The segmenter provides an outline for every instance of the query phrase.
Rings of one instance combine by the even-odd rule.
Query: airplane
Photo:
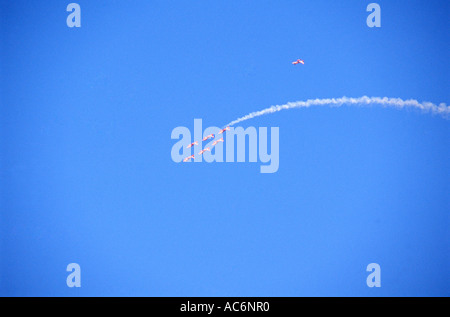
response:
[[[221,134],[225,132],[226,131],[230,131],[230,127],[227,127],[223,129],[218,132],[218,134]]]
[[[214,138],[214,134],[211,134],[207,136],[202,139],[202,141],[204,141],[211,138],[211,139]]]
[[[207,151],[211,151],[209,147],[208,147],[204,149],[199,152],[199,155],[201,155],[205,152]]]
[[[195,145],[198,145],[198,142],[196,141],[187,146],[187,148],[190,148]]]
[[[185,162],[189,161],[189,160],[194,158],[194,155],[190,155],[192,156],[187,157],[182,161]]]
[[[305,64],[304,60],[298,59],[295,61],[291,63],[294,65],[299,64],[303,64],[304,65]]]
[[[224,142],[223,138],[222,138],[218,140],[217,140],[212,143],[212,146],[214,146],[218,143],[220,142]]]

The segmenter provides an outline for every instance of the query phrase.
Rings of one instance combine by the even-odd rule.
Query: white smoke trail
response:
[[[413,99],[403,100],[399,98],[375,97],[370,97],[365,96],[357,98],[350,98],[346,97],[326,99],[311,99],[304,101],[290,102],[286,104],[273,106],[262,110],[250,113],[227,124],[226,126],[232,126],[240,122],[264,115],[284,110],[295,108],[305,108],[313,106],[321,106],[340,107],[344,105],[357,105],[361,106],[378,105],[385,107],[391,107],[400,109],[408,107],[417,109],[446,117],[450,116],[450,106],[448,106],[444,103],[440,103],[439,106],[430,102],[423,102],[421,103]]]

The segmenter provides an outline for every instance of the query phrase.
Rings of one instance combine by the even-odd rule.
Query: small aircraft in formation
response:
[[[194,158],[194,155],[190,155],[192,156],[189,156],[184,159],[183,158],[183,162],[185,162],[189,161],[189,160]]]
[[[218,143],[220,142],[224,142],[223,138],[222,138],[218,140],[217,140],[212,143],[212,146],[214,146]]]
[[[211,135],[206,136],[201,140],[204,141],[205,141],[209,139],[212,139],[216,136],[213,134],[209,134]],[[189,156],[183,159],[183,162],[186,162],[190,160],[195,158],[194,154]],[[212,147],[213,147],[220,142],[224,142],[224,139],[222,138],[217,140],[212,143]],[[208,147],[204,148],[206,149],[201,150],[198,154],[198,155],[202,155],[203,153],[207,151],[211,151],[212,150]],[[195,141],[187,146],[186,148],[190,148],[194,146],[195,145],[199,145],[197,141]],[[217,134],[221,134],[225,132],[223,131],[229,131],[230,129],[231,128],[227,127],[223,129]]]
[[[196,141],[187,146],[187,148],[190,148],[195,145],[198,145],[198,142]]]
[[[225,132],[225,131],[229,131],[230,129],[231,128],[227,127],[223,129],[218,132],[218,134],[221,134]]]
[[[293,65],[301,64],[303,65],[305,64],[304,60],[300,59],[295,60],[297,61],[292,62]],[[209,134],[211,135],[205,136],[201,141],[205,141],[209,139],[212,139],[216,136],[213,134]],[[230,131],[230,127],[225,127],[218,132],[218,134],[222,134],[226,131]],[[182,162],[186,162],[196,157],[193,155],[191,155],[182,160],[184,161]],[[212,143],[212,147],[213,147],[220,142],[224,142],[223,138],[217,140]],[[199,152],[198,155],[202,155],[203,153],[207,151],[211,151],[212,150],[208,147]],[[195,145],[199,145],[197,141],[195,141],[187,146],[187,148],[191,148]]]
[[[199,155],[201,155],[205,152],[207,151],[211,151],[209,147],[208,147],[204,149],[199,152]]]
[[[298,59],[295,61],[291,63],[294,65],[299,64],[303,64],[304,65],[305,64],[304,60]]]
[[[207,136],[202,139],[202,141],[206,141],[206,140],[214,138],[214,134],[211,134]]]

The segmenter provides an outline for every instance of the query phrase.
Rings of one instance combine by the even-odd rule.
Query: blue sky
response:
[[[0,177],[1,239],[0,296],[449,296],[450,124],[446,119],[417,111],[377,108],[318,108],[289,110],[243,122],[242,127],[280,127],[280,169],[274,174],[259,174],[260,163],[213,163],[177,164],[171,160],[171,130],[184,125],[193,131],[194,118],[203,118],[203,126],[221,126],[245,114],[277,104],[306,99],[364,95],[409,98],[437,103],[450,101],[449,80],[448,1],[377,1],[381,7],[381,28],[368,28],[366,22],[368,1],[78,1],[81,7],[81,28],[67,28],[66,1],[19,1],[1,1],[0,36],[1,40]],[[66,287],[66,266],[73,261],[81,266],[81,288]],[[368,288],[366,266],[373,261],[381,266],[381,288]],[[298,57],[307,63],[298,67],[290,65]]]

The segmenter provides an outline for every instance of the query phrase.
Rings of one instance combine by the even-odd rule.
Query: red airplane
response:
[[[304,63],[305,65],[304,60],[298,59],[295,61],[291,63],[294,65],[299,64],[303,64],[304,66]]]
[[[227,127],[223,129],[218,132],[218,134],[221,134],[225,132],[226,131],[230,131],[230,127]]]
[[[224,142],[223,138],[219,139],[213,142],[212,145],[213,146],[214,146],[218,143],[220,142]]]
[[[185,162],[189,161],[189,160],[194,158],[194,155],[192,155],[187,157],[182,161]]]
[[[211,138],[211,139],[214,138],[214,134],[211,134],[207,136],[202,139],[202,141],[204,141]]]
[[[187,148],[190,148],[195,145],[198,145],[198,142],[196,141],[187,146]]]
[[[208,147],[204,149],[199,152],[199,155],[201,155],[205,152],[207,151],[211,151],[209,147]]]

